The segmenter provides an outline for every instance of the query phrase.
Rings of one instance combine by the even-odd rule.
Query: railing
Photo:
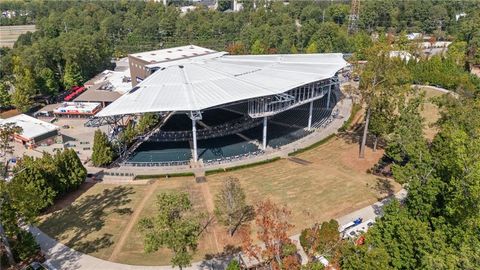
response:
[[[247,116],[219,125],[208,128],[197,130],[197,140],[202,139],[214,138],[238,133],[245,130],[258,126],[261,122],[261,120],[251,118]],[[186,141],[192,139],[192,131],[158,131],[157,133],[149,138],[149,141],[161,142],[176,141]]]
[[[186,160],[184,161],[171,161],[151,162],[132,162],[128,161],[121,164],[124,166],[145,167],[159,167],[178,166],[183,166],[188,165],[190,161]]]
[[[338,77],[336,76],[329,79],[307,84],[293,89],[278,95],[256,98],[248,101],[248,113],[250,117],[255,118],[270,116],[304,104],[323,97],[329,90],[338,86],[339,82]]]
[[[115,166],[117,164],[121,163],[133,153],[141,144],[149,139],[153,134],[157,133],[160,129],[168,120],[174,113],[175,112],[169,112],[165,117],[161,119],[157,125],[144,135],[142,136],[137,137],[135,142],[129,148],[122,152],[117,160],[111,164],[111,166]]]
[[[233,156],[229,156],[215,159],[205,160],[202,162],[206,165],[211,165],[228,163],[232,162],[239,161],[259,156],[265,153],[263,150],[256,150],[258,151],[250,152]]]

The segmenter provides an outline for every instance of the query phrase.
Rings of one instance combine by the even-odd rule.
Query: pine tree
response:
[[[107,135],[100,130],[96,130],[94,136],[94,141],[92,157],[91,159],[94,166],[100,166],[98,167],[104,166],[109,164],[113,161],[115,157],[115,153],[112,145],[109,141]]]

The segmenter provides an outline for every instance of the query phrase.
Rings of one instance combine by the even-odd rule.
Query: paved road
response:
[[[58,242],[42,232],[38,228],[31,226],[28,229],[36,238],[47,258],[47,265],[57,269],[67,269],[72,270],[76,269],[95,270],[133,270],[148,269],[167,270],[174,269],[170,266],[136,266],[116,263],[100,259],[74,250]],[[337,219],[340,225],[345,224],[355,219],[360,217],[366,220],[375,218],[382,215],[382,207],[391,199],[386,199],[348,214]],[[191,267],[183,268],[187,270],[225,269],[228,260],[220,260],[215,259],[194,263]],[[306,263],[308,259],[304,251],[302,250],[298,241],[299,234],[290,237],[295,240],[300,254],[302,258],[302,264]],[[406,190],[401,189],[395,196],[400,201],[406,197]]]

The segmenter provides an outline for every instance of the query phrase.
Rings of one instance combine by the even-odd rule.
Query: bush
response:
[[[136,175],[134,179],[135,180],[156,179],[154,178],[164,178],[179,177],[194,176],[194,173],[192,172],[182,172],[184,173],[179,173],[161,174],[143,175]]]
[[[312,243],[307,239],[310,239],[313,232],[313,229],[311,228],[307,228],[303,230],[302,230],[299,238],[300,242],[301,245],[305,252],[307,252],[311,249],[311,245]]]
[[[265,160],[253,163],[246,164],[228,168],[222,169],[217,169],[206,171],[205,174],[206,176],[218,173],[232,171],[253,167],[264,164],[270,163],[281,159],[280,157],[276,157],[274,158]]]
[[[297,248],[295,244],[291,243],[287,244],[282,246],[282,256],[285,257],[295,255],[297,252]]]
[[[226,269],[227,270],[239,270],[241,269],[240,264],[237,260],[231,260]]]
[[[40,247],[37,243],[34,237],[30,232],[22,230],[21,229],[17,236],[17,240],[12,244],[12,249],[14,256],[17,261],[24,261],[34,256],[39,252],[40,248]]]

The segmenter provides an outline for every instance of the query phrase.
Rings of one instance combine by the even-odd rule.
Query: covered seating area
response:
[[[165,162],[191,159],[195,163],[201,158],[204,162],[219,162],[228,158],[239,158],[253,154],[260,154],[270,148],[280,147],[307,135],[327,121],[332,112],[331,105],[337,101],[332,91],[338,88],[339,82],[336,74],[347,65],[342,54],[255,55],[230,56],[225,53],[217,53],[198,59],[193,58],[156,64],[155,72],[97,114],[96,117],[110,117],[130,115],[139,115],[149,112],[160,112],[173,114],[153,135],[138,138],[144,142],[136,149],[130,149],[131,157],[125,157],[124,162]],[[152,151],[164,149],[176,154],[169,156],[165,151],[155,156]],[[161,149],[157,149],[155,145],[162,145]]]

